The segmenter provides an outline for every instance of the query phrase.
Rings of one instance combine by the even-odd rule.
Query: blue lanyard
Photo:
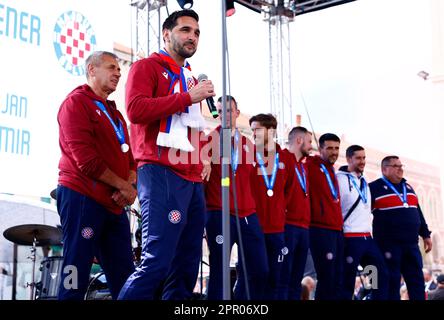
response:
[[[114,129],[115,133],[120,144],[120,145],[124,145],[125,143],[125,138],[123,126],[121,121],[119,119],[119,127],[116,126],[116,125],[110,116],[105,107],[101,101],[95,100],[94,102],[107,117],[109,120]]]
[[[232,150],[232,169],[233,173],[236,173],[239,161],[239,149],[238,151],[239,135],[237,128],[235,131],[234,140],[234,146]]]
[[[306,177],[304,167],[302,163],[301,166],[302,175],[299,171],[297,167],[297,165],[295,165],[295,170],[300,184],[303,191],[304,191],[305,195],[307,195],[306,184]]]
[[[331,191],[331,193],[335,201],[339,200],[338,199],[338,193],[333,183],[329,173],[327,169],[324,164],[321,163],[320,165],[324,174],[326,177],[329,187]]]
[[[366,204],[368,199],[367,196],[367,185],[366,181],[363,176],[362,179],[362,189],[359,188],[355,180],[357,179],[351,174],[349,174],[349,178],[350,177],[355,188],[359,194],[360,198],[361,198],[363,203]]]
[[[399,193],[391,182],[383,176],[382,178],[385,183],[391,188],[400,199],[402,201],[404,205],[407,204],[407,195],[406,186],[404,182],[402,184],[403,189],[403,193],[402,197],[400,193]]]
[[[258,163],[262,172],[263,178],[265,182],[267,189],[268,194],[270,195],[269,191],[271,190],[271,194],[272,196],[272,192],[275,182],[279,165],[279,154],[277,151],[275,154],[275,158],[274,165],[272,171],[271,179],[269,181],[268,176],[265,167],[264,162],[261,155],[258,152],[256,153],[257,157]]]

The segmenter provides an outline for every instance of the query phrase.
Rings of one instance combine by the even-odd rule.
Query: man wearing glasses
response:
[[[372,198],[372,211],[374,216],[373,225],[373,235],[384,256],[389,274],[389,300],[400,300],[400,279],[402,274],[407,285],[410,300],[425,300],[424,281],[422,270],[422,259],[418,244],[418,234],[423,238],[426,253],[431,252],[432,246],[429,230],[420,207],[416,193],[403,177],[403,166],[398,156],[386,156],[381,163],[382,177],[369,184]]]

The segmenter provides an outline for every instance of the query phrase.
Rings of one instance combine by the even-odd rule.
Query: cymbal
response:
[[[28,224],[24,225],[20,225],[9,228],[5,230],[3,234],[5,238],[19,245],[27,245],[32,246],[33,244],[34,236],[36,239],[36,245],[39,246],[56,245],[60,245],[62,241],[62,234],[61,230],[55,227],[46,225],[36,224]]]

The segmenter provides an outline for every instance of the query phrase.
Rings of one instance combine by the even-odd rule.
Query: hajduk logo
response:
[[[59,62],[64,69],[75,76],[81,76],[85,74],[85,60],[95,48],[96,44],[96,38],[93,30],[89,22],[81,13],[74,11],[69,11],[60,15],[56,23],[54,30],[54,46],[56,55]]]
[[[174,224],[176,224],[180,222],[181,220],[181,213],[177,210],[173,210],[169,212],[168,217],[169,221]]]

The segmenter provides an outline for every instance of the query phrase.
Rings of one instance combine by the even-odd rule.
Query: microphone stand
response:
[[[220,140],[222,152],[221,179],[222,200],[222,233],[223,237],[222,256],[222,269],[223,291],[222,300],[231,300],[230,258],[231,254],[230,227],[230,212],[229,189],[230,184],[229,165],[231,161],[231,128],[227,127],[226,123],[227,113],[226,89],[227,79],[226,75],[227,73],[226,58],[227,50],[226,11],[226,0],[221,0],[222,8],[222,92],[222,131],[222,136]]]

